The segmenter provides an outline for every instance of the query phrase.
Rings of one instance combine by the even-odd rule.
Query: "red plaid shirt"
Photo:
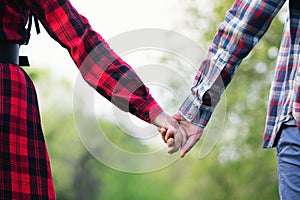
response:
[[[80,70],[85,80],[102,95],[124,111],[128,111],[146,122],[151,122],[162,110],[155,100],[151,96],[148,89],[142,82],[134,70],[115,53],[98,33],[93,30],[87,19],[79,14],[69,1],[61,0],[24,0],[24,5],[15,7],[14,4],[18,0],[2,0],[0,3],[0,40],[7,40],[17,42],[21,44],[26,42],[29,38],[30,33],[25,29],[30,9],[40,21],[51,37],[61,44],[65,48],[68,50],[73,60]]]
[[[51,37],[68,50],[75,63],[78,67],[84,79],[103,96],[124,111],[128,111],[145,121],[151,122],[162,110],[149,93],[148,89],[142,82],[132,68],[113,52],[103,38],[91,28],[87,19],[80,15],[67,0],[0,0],[0,41],[12,41],[16,43],[23,44],[27,42],[30,34],[25,27],[31,11],[39,19]],[[18,65],[0,63],[0,199],[55,199],[54,189],[47,150],[43,136],[35,90],[30,79]]]

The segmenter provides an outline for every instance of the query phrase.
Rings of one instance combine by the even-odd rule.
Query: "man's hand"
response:
[[[186,153],[190,151],[195,144],[199,141],[202,135],[204,128],[198,126],[193,124],[185,119],[180,113],[176,113],[173,117],[175,119],[179,122],[179,130],[175,133],[175,137],[173,138],[166,138],[169,149],[168,151],[171,155],[172,154],[179,150],[178,144],[180,143],[181,148],[180,155],[182,157],[184,157]],[[159,131],[162,135],[167,133],[167,129],[163,128],[158,128]],[[176,141],[177,138],[181,138],[181,141]],[[176,145],[173,144],[177,143],[176,144]]]
[[[178,132],[186,136],[187,140],[186,141],[182,146],[181,148],[180,155],[182,157],[184,157],[186,153],[190,151],[195,144],[199,141],[203,133],[204,128],[193,124],[185,119],[180,113],[176,113],[173,117],[175,119],[180,123],[179,131],[176,133],[179,134]]]
[[[182,142],[182,138],[181,135],[177,134],[176,134],[178,130],[179,126],[179,124],[177,120],[163,112],[162,111],[152,122],[152,124],[164,130],[165,131],[160,131],[162,139],[164,140],[164,142],[168,144],[168,146],[174,148],[172,149],[177,149],[176,152],[180,147]]]

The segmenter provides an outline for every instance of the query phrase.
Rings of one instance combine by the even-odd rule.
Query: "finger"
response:
[[[186,153],[190,151],[195,144],[199,141],[200,137],[198,135],[194,135],[189,138],[188,139],[182,148],[180,152],[180,156],[183,157],[184,157]]]
[[[176,152],[183,146],[186,144],[187,138],[185,134],[181,131],[178,131],[175,136],[175,140],[172,142],[174,142],[172,146],[167,146],[169,147],[168,152],[170,154],[172,154]]]
[[[161,133],[165,133],[167,131],[166,128],[162,127],[158,127],[157,130]]]
[[[165,140],[166,136],[165,138],[167,131],[165,128],[159,127],[158,130],[160,132],[162,139],[166,144],[167,142],[166,138]]]
[[[170,149],[175,143],[174,138],[171,138],[167,140],[167,144]]]
[[[170,129],[168,129],[165,135],[165,139],[166,141],[171,138],[174,138],[174,131],[173,131]]]
[[[181,148],[186,144],[187,140],[187,136],[181,131],[179,132],[183,135],[182,136]]]
[[[182,144],[183,138],[182,133],[178,131],[175,135],[174,138],[174,144],[171,146],[169,146],[168,153],[172,154],[178,151],[180,148]]]
[[[174,145],[170,147],[169,146],[168,153],[171,154],[172,154],[178,151],[180,149]]]
[[[177,141],[181,141],[181,138],[176,137],[174,140],[173,138],[169,139],[170,141],[170,145],[168,145],[169,149],[168,147],[168,153],[171,154],[172,154],[178,151],[180,147],[180,142]]]
[[[165,139],[165,135],[161,134],[161,137],[164,142],[167,143],[167,140]]]

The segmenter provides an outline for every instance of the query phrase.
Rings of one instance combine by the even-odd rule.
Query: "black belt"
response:
[[[0,41],[0,63],[14,64],[22,66],[29,66],[28,58],[25,56],[19,56],[19,51],[20,45],[16,43],[5,41]]]

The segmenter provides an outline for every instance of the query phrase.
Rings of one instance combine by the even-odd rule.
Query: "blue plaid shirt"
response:
[[[236,0],[231,9],[227,12],[225,21],[221,23],[209,49],[207,57],[201,64],[190,94],[179,108],[179,112],[189,121],[199,126],[205,127],[208,122],[215,107],[219,100],[222,93],[231,80],[241,62],[249,53],[267,31],[272,21],[287,0]],[[289,5],[289,14],[288,14],[283,35],[271,89],[265,130],[263,147],[268,148],[276,146],[276,137],[282,124],[294,119],[298,127],[300,127],[300,70],[298,71],[300,63],[300,46],[300,2],[297,0],[290,0]]]

